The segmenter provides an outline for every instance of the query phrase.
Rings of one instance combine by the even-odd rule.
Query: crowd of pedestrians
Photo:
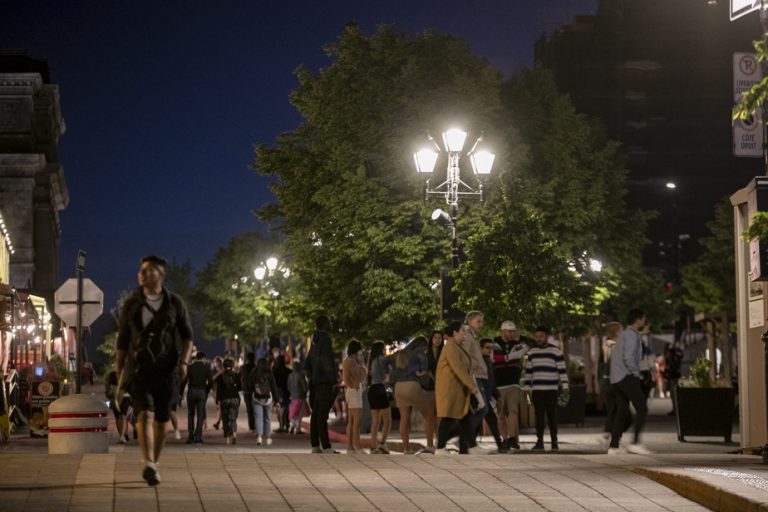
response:
[[[312,453],[339,453],[332,448],[328,430],[329,411],[336,405],[346,411],[347,453],[365,453],[360,437],[365,402],[371,407],[371,454],[389,454],[387,441],[394,416],[399,416],[399,431],[404,455],[416,453],[410,441],[411,426],[419,414],[427,441],[418,453],[486,453],[491,449],[477,445],[484,424],[488,428],[500,454],[519,449],[519,412],[525,396],[535,409],[536,451],[545,450],[544,433],[548,426],[551,450],[558,450],[558,405],[568,401],[569,383],[563,353],[545,325],[534,328],[533,339],[524,338],[513,321],[504,320],[495,339],[481,337],[486,319],[481,311],[470,311],[463,322],[450,322],[444,329],[432,331],[429,337],[417,336],[390,354],[383,340],[373,342],[368,354],[360,340],[350,340],[341,362],[335,356],[331,337],[332,325],[327,315],[318,317],[305,360],[288,362],[278,347],[261,359],[252,353],[245,354],[241,365],[231,357],[208,360],[204,352],[194,350],[189,316],[181,298],[163,288],[166,262],[154,255],[141,260],[138,289],[122,308],[116,348],[116,369],[107,376],[107,396],[116,419],[119,442],[128,443],[131,424],[140,444],[144,467],[142,475],[150,486],[160,483],[159,460],[166,434],[166,423],[171,421],[175,438],[181,439],[175,413],[186,388],[188,444],[204,443],[207,401],[212,392],[217,411],[213,429],[221,428],[226,444],[237,444],[237,417],[244,400],[248,427],[259,445],[271,446],[273,414],[277,420],[279,433],[302,434],[302,419],[308,416]],[[641,310],[631,311],[626,329],[616,322],[606,324],[606,337],[600,359],[601,392],[607,407],[605,438],[609,441],[608,454],[621,453],[620,442],[625,431],[634,424],[633,437],[626,450],[632,453],[648,453],[640,441],[646,417],[648,389],[642,363],[648,359],[642,340],[645,316]],[[632,422],[629,405],[633,406],[637,415]],[[449,443],[457,438],[458,450]]]

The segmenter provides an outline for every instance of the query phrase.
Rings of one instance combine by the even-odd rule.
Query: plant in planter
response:
[[[571,423],[583,426],[586,406],[586,389],[584,372],[580,361],[575,358],[570,358],[566,364],[566,372],[568,376],[570,392],[568,402],[564,405],[559,406],[558,411],[558,419],[560,424]]]
[[[685,441],[685,436],[723,436],[726,442],[731,442],[731,437],[733,418],[735,407],[735,394],[733,388],[718,385],[727,383],[713,382],[710,375],[712,361],[700,356],[691,367],[691,379],[682,379],[675,390],[677,430],[678,438],[681,442]]]

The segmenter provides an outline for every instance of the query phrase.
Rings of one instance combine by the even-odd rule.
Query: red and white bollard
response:
[[[78,394],[63,396],[51,403],[48,409],[49,413],[49,421],[48,450],[49,454],[100,453],[108,453],[110,434],[108,430],[108,409],[105,403],[90,395]]]

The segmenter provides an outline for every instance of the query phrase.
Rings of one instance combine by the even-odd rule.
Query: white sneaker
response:
[[[449,449],[450,448],[442,448],[444,449],[439,449],[434,453],[437,455],[446,455],[450,456],[453,455],[457,455],[458,453],[457,451]]]
[[[627,452],[634,454],[638,454],[643,455],[651,454],[652,452],[645,447],[645,446],[640,443],[634,443],[627,446]]]
[[[617,448],[609,447],[607,451],[608,456],[609,455],[617,455],[626,454],[627,452],[622,448],[621,447]]]
[[[267,446],[272,445],[272,438],[270,437],[266,437],[266,444]]]
[[[181,438],[181,434],[179,430],[175,430],[174,433],[174,437],[176,440],[180,440]]]
[[[261,446],[262,444],[262,437],[261,435],[257,435],[256,440],[256,444],[257,446]]]

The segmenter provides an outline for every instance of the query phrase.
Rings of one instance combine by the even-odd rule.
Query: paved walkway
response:
[[[0,502],[3,510],[23,512],[65,510],[75,512],[124,511],[213,512],[313,510],[322,511],[504,511],[664,511],[695,512],[709,510],[681,496],[674,491],[632,470],[636,465],[658,465],[656,458],[565,455],[465,456],[342,455],[218,453],[210,454],[176,451],[164,456],[161,463],[162,484],[150,489],[139,477],[141,468],[136,453],[59,456],[22,453],[0,454]]]
[[[221,431],[207,430],[204,445],[185,445],[186,409],[178,411],[183,440],[169,438],[159,468],[163,482],[156,488],[148,488],[141,478],[140,454],[135,441],[127,445],[113,444],[108,454],[65,455],[47,456],[47,441],[18,435],[0,449],[0,511],[180,511],[381,510],[431,510],[608,511],[691,511],[718,510],[730,512],[768,511],[768,469],[758,457],[728,454],[739,446],[718,439],[698,439],[694,442],[678,443],[664,400],[651,403],[652,415],[644,441],[656,454],[649,456],[605,456],[598,419],[585,427],[560,429],[561,453],[532,454],[528,450],[506,455],[435,456],[375,455],[310,455],[308,437],[276,434],[273,446],[255,446],[255,436],[249,434],[242,409],[239,425],[240,433],[237,446],[225,446]],[[532,446],[535,437],[529,434],[521,437],[524,448]],[[395,431],[391,437],[393,447],[401,444]],[[411,443],[424,443],[423,436],[415,435]],[[209,418],[213,418],[214,409],[209,400]]]

